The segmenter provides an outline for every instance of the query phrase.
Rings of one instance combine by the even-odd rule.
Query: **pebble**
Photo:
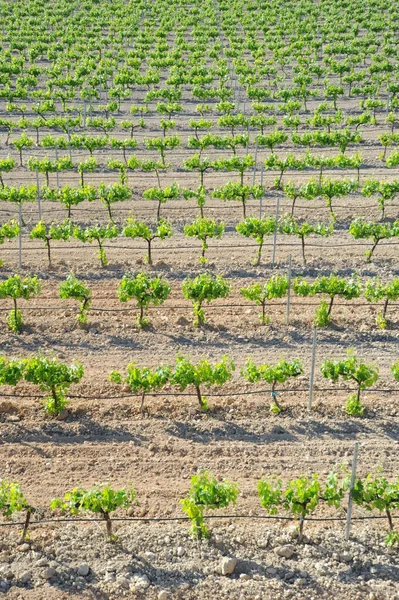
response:
[[[237,564],[237,559],[234,557],[223,557],[221,561],[220,569],[222,575],[228,575],[233,574]]]
[[[79,576],[83,576],[84,577],[88,575],[90,570],[89,566],[88,565],[83,563],[78,567],[77,572]]]
[[[50,579],[56,575],[56,570],[52,567],[47,567],[44,571],[43,573],[43,577],[48,580],[49,579]]]
[[[158,595],[158,600],[167,600],[168,596],[168,594],[166,590],[161,590]]]
[[[130,586],[130,589],[134,590],[137,589],[146,589],[150,586],[150,582],[147,576],[145,575],[140,575],[136,574],[134,575],[133,576],[133,582]]]
[[[24,584],[29,582],[32,578],[32,573],[29,571],[24,571],[19,578],[20,582]]]
[[[182,557],[185,553],[185,551],[183,547],[181,546],[180,545],[177,549],[177,555],[178,557]]]
[[[349,553],[345,552],[339,555],[339,559],[343,562],[348,563],[352,561],[353,559],[353,555]]]
[[[292,557],[295,553],[295,547],[291,545],[283,545],[285,546],[280,546],[274,549],[275,554],[280,557],[283,557],[288,559]]]

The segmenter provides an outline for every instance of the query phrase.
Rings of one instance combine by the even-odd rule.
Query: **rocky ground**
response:
[[[350,541],[344,542],[343,527],[308,526],[308,537],[299,545],[295,524],[274,526],[260,521],[247,523],[218,520],[211,522],[213,533],[211,540],[197,542],[190,537],[185,524],[138,523],[120,526],[117,543],[112,544],[105,542],[105,528],[101,523],[89,526],[71,524],[44,529],[35,528],[30,542],[17,546],[17,551],[11,551],[9,541],[18,544],[17,532],[2,534],[1,545],[0,589],[8,598],[24,600],[79,598],[97,598],[103,600],[126,598],[155,600],[228,598],[240,600],[329,599],[396,600],[399,596],[398,582],[399,578],[398,552],[385,548],[380,527],[355,524]]]

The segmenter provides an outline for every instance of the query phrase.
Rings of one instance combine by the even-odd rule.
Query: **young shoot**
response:
[[[248,217],[236,226],[236,231],[241,235],[248,238],[253,238],[259,245],[256,257],[254,263],[255,267],[259,265],[261,261],[262,250],[265,236],[270,236],[276,231],[276,222],[275,218],[265,217],[261,219],[254,217]]]
[[[329,276],[320,276],[315,279],[313,283],[309,283],[305,280],[295,279],[293,287],[295,293],[303,297],[314,296],[320,294],[324,294],[330,297],[330,303],[323,299],[315,314],[315,326],[324,327],[329,325],[331,321],[331,314],[334,301],[337,296],[349,300],[360,297],[362,290],[362,286],[360,280],[356,276],[346,279],[333,273]]]
[[[135,239],[140,238],[146,241],[148,246],[147,261],[150,266],[153,264],[152,259],[152,242],[156,239],[164,240],[171,237],[173,233],[172,225],[168,222],[162,219],[159,220],[156,226],[152,227],[148,226],[146,223],[138,221],[133,217],[127,219],[123,229],[123,236]]]
[[[259,318],[262,325],[269,324],[270,322],[270,317],[265,315],[266,307],[266,303],[271,300],[284,297],[287,293],[288,289],[288,276],[274,275],[262,285],[258,283],[255,283],[240,289],[240,293],[248,300],[255,302],[255,304],[262,307],[262,312],[259,314]]]
[[[119,371],[113,371],[109,376],[110,381],[120,384],[125,383],[128,385],[132,393],[141,395],[140,408],[140,414],[143,410],[146,395],[162,390],[169,382],[171,378],[171,367],[167,366],[159,366],[155,369],[151,369],[146,367],[140,368],[134,363],[129,363],[126,368],[126,374],[124,377]]]
[[[38,222],[31,231],[30,235],[30,239],[39,239],[43,241],[47,249],[48,262],[49,268],[51,265],[51,251],[50,242],[53,240],[58,240],[69,241],[73,234],[74,227],[68,218],[59,224],[53,223],[48,227],[43,220]]]
[[[36,296],[40,293],[41,287],[41,282],[37,276],[21,278],[21,275],[16,274],[1,282],[0,283],[0,299],[11,298],[13,301],[13,310],[10,312],[8,320],[8,325],[11,330],[16,333],[20,331],[23,323],[22,318],[22,312],[18,309],[17,302],[20,299],[28,300],[32,297]]]
[[[188,237],[195,237],[201,241],[201,255],[199,259],[199,263],[205,264],[207,261],[205,253],[209,246],[207,242],[208,238],[215,239],[221,239],[222,236],[225,230],[225,225],[223,222],[217,223],[212,219],[198,217],[193,223],[184,226],[184,234]]]
[[[327,359],[322,363],[321,370],[322,375],[333,382],[337,382],[341,376],[344,381],[351,381],[356,384],[357,390],[355,394],[351,394],[348,398],[345,408],[347,414],[353,416],[363,416],[365,408],[361,401],[361,392],[370,387],[378,380],[378,369],[372,365],[368,365],[359,361],[353,351],[349,350],[347,353],[347,358],[339,361],[332,361]]]
[[[35,509],[27,501],[18,483],[10,482],[4,479],[0,479],[0,512],[3,516],[8,519],[12,518],[15,513],[20,512],[25,512],[25,521],[21,538],[21,543],[25,542],[28,537],[28,529],[31,516]]]
[[[132,274],[125,274],[118,286],[117,295],[121,302],[126,302],[134,298],[136,299],[140,312],[136,320],[137,325],[141,328],[149,325],[149,321],[144,316],[144,311],[148,310],[151,303],[154,306],[158,306],[164,303],[170,295],[171,287],[166,281],[159,277],[150,277],[145,273],[140,273],[136,275]]]
[[[208,304],[215,299],[227,297],[231,290],[230,284],[220,276],[215,276],[204,272],[193,279],[189,277],[184,280],[182,286],[183,295],[187,299],[192,301],[194,312],[194,326],[200,327],[205,324],[205,314],[202,306],[205,302]]]
[[[365,298],[369,302],[378,302],[384,299],[383,310],[377,314],[376,321],[377,326],[382,329],[385,329],[387,325],[387,321],[386,316],[389,302],[398,300],[399,296],[399,278],[394,278],[388,283],[384,284],[376,278],[367,282],[364,293]]]
[[[89,490],[81,488],[75,488],[71,491],[66,493],[63,499],[53,499],[50,505],[51,510],[61,510],[62,514],[69,513],[72,515],[78,515],[86,512],[101,515],[106,524],[107,538],[109,542],[116,542],[117,536],[113,534],[112,527],[111,514],[120,507],[129,508],[133,503],[136,497],[136,492],[132,489],[113,490],[109,484],[102,488],[98,487]]]
[[[281,360],[274,365],[265,363],[258,366],[253,362],[252,358],[248,358],[245,365],[241,371],[242,376],[251,383],[255,383],[263,380],[271,385],[271,401],[270,412],[279,415],[283,409],[277,399],[276,387],[278,383],[284,383],[291,378],[296,378],[304,373],[302,362],[298,359],[294,359],[289,362],[285,360]]]
[[[108,223],[106,226],[102,225],[86,227],[85,229],[75,226],[73,233],[74,237],[83,243],[90,243],[97,242],[99,248],[98,257],[103,267],[109,263],[104,249],[103,244],[106,239],[112,239],[118,237],[120,232],[117,226],[112,223]]]
[[[377,510],[381,513],[385,513],[388,521],[389,531],[385,539],[386,546],[399,545],[399,532],[394,530],[392,511],[399,509],[399,480],[393,481],[388,481],[384,476],[377,474],[368,474],[364,479],[356,477],[353,489],[351,493],[354,503],[369,511]]]
[[[235,504],[239,493],[239,488],[236,484],[228,480],[219,481],[211,474],[204,470],[200,470],[198,474],[191,477],[191,486],[188,496],[180,501],[184,513],[188,516],[191,521],[192,525],[190,532],[195,539],[205,539],[210,537],[210,530],[206,525],[204,519],[204,513],[205,509],[209,509],[214,510],[227,507],[231,504]]]
[[[74,274],[70,274],[65,281],[60,284],[59,289],[59,294],[61,299],[67,299],[72,298],[77,300],[80,302],[79,311],[76,317],[78,324],[84,326],[87,322],[87,317],[92,301],[90,288],[77,278]]]
[[[279,225],[279,230],[281,234],[294,235],[301,240],[302,256],[303,264],[306,265],[305,246],[305,239],[311,235],[317,235],[323,237],[327,237],[334,234],[334,225],[326,225],[321,223],[313,225],[307,222],[300,222],[290,215],[282,219]]]
[[[213,365],[206,359],[202,359],[196,364],[192,363],[189,359],[179,354],[176,359],[175,367],[171,377],[171,383],[179,386],[180,390],[183,391],[189,386],[193,386],[196,392],[199,404],[201,409],[206,411],[209,407],[206,398],[203,396],[201,388],[204,386],[208,388],[212,386],[221,386],[231,379],[235,366],[234,362],[226,356],[223,356],[221,361]]]
[[[371,239],[373,242],[371,249],[365,252],[366,262],[370,264],[375,250],[379,242],[384,239],[389,239],[399,236],[399,221],[384,224],[382,223],[368,222],[361,218],[357,218],[350,223],[349,232],[355,239]]]

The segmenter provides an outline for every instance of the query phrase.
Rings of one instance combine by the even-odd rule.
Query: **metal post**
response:
[[[83,124],[83,130],[86,131],[86,125],[87,111],[87,107],[86,100],[84,100],[84,107]]]
[[[352,463],[352,469],[350,485],[349,494],[348,504],[346,525],[345,530],[345,540],[348,541],[350,533],[351,522],[353,501],[352,493],[354,486],[356,473],[359,442],[356,442],[354,446],[354,451]]]
[[[256,140],[255,150],[254,161],[254,166],[253,175],[252,186],[256,185],[255,184],[256,175],[257,167],[257,159],[258,145],[258,141]]]
[[[68,138],[69,156],[70,160],[72,161],[71,143],[71,137],[69,128],[68,126],[67,132]]]
[[[290,309],[291,283],[292,263],[292,256],[290,253],[289,257],[288,276],[287,302],[286,309],[286,323],[287,327],[289,325]]]
[[[56,180],[57,188],[59,188],[60,187],[59,182],[59,172],[57,169],[56,174]],[[58,162],[59,155],[58,154],[58,149],[56,146],[55,150],[56,160]]]
[[[37,191],[38,209],[38,214],[39,222],[41,219],[41,206],[40,187],[39,176],[38,169],[36,169],[36,179]]]
[[[314,380],[315,366],[316,350],[317,338],[317,329],[318,328],[314,327],[313,338],[312,352],[311,367],[309,385],[308,409],[309,410],[311,410],[312,405],[313,389]]]
[[[259,217],[261,220],[262,218],[262,208],[263,196],[263,192],[260,197]],[[263,179],[264,165],[262,162],[261,171],[261,182],[260,184],[262,188],[263,186]]]
[[[276,215],[275,219],[276,221],[276,225],[274,233],[273,249],[272,262],[272,266],[274,269],[275,263],[276,248],[277,240],[278,218],[279,216],[279,196],[277,197],[276,210]]]
[[[22,266],[22,203],[20,200],[19,205],[19,268],[23,267]]]

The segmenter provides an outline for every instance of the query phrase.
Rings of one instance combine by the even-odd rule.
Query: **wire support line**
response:
[[[296,517],[273,515],[252,515],[235,514],[231,515],[202,515],[205,520],[223,520],[230,519],[253,520],[299,521]],[[115,517],[108,519],[112,522],[190,522],[190,518],[182,516],[180,517]],[[81,523],[104,522],[104,518],[57,518],[31,519],[29,526],[45,524],[68,523]],[[344,517],[307,517],[305,522],[346,522],[346,516]],[[351,521],[386,520],[386,516],[372,515],[352,517]],[[0,527],[8,527],[25,525],[25,521],[14,521],[10,522],[1,522]],[[392,519],[399,519],[399,515],[391,515]]]

